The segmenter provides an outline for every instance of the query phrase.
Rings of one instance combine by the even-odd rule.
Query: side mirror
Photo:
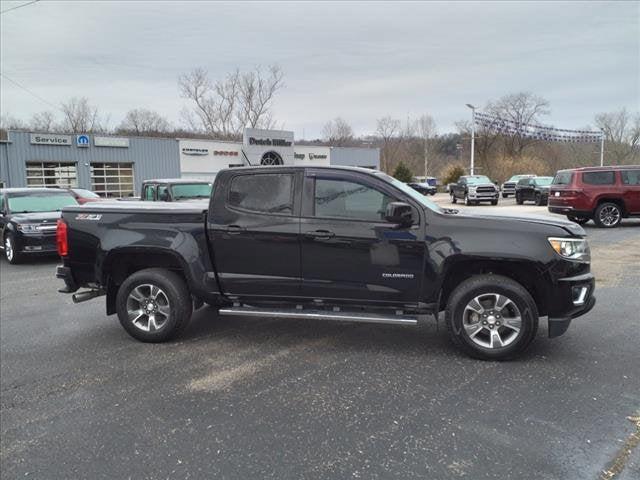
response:
[[[411,226],[414,222],[412,212],[412,207],[406,203],[400,202],[392,202],[387,205],[385,215],[385,219],[387,222],[403,226]]]
[[[164,192],[160,193],[159,198],[160,201],[168,202],[170,200],[169,195],[167,191],[162,191]]]

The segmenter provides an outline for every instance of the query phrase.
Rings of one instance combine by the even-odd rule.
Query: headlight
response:
[[[38,224],[19,224],[18,223],[17,228],[20,232],[27,233],[35,233],[40,231],[40,225]]]
[[[565,238],[551,237],[548,240],[554,251],[559,255],[567,259],[585,263],[590,263],[590,249],[586,239]]]
[[[475,192],[477,187],[475,186],[469,186],[468,189],[471,193],[472,191]]]

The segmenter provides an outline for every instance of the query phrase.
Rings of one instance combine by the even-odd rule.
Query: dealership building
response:
[[[7,140],[0,141],[0,184],[5,187],[40,187],[44,186],[77,187],[91,190],[105,197],[122,197],[138,195],[142,181],[153,178],[196,178],[213,179],[218,171],[224,168],[263,165],[331,165],[354,166],[379,169],[379,148],[363,148],[295,145],[293,131],[245,129],[242,142],[233,142],[198,139],[108,136],[89,134],[60,134],[14,131],[7,131]]]

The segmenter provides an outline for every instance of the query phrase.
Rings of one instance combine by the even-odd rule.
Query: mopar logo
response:
[[[77,147],[89,147],[89,137],[86,135],[77,135],[76,141],[77,145]]]

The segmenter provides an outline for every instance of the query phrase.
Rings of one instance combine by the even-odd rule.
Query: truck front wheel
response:
[[[451,294],[447,303],[445,319],[450,337],[455,345],[472,357],[488,360],[502,360],[516,357],[526,349],[535,337],[538,326],[538,312],[534,300],[523,286],[511,279],[500,275],[487,274],[475,276],[462,282]]]
[[[119,288],[116,299],[116,307],[119,320],[124,329],[133,337],[140,341],[156,343],[166,341],[176,337],[188,325],[192,312],[192,299],[185,281],[177,274],[168,270],[157,268],[152,268],[138,271],[127,278]]]

